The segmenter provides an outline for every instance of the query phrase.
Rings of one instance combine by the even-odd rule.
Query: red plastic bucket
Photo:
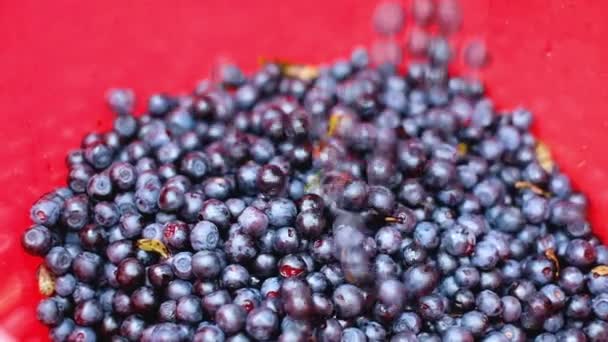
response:
[[[0,341],[47,341],[47,330],[35,320],[35,307],[40,297],[35,279],[35,269],[42,260],[25,255],[19,244],[20,234],[29,225],[28,208],[38,196],[65,182],[64,156],[68,150],[76,146],[84,132],[109,128],[112,115],[104,106],[103,96],[106,89],[113,86],[132,87],[141,99],[158,90],[174,92],[189,91],[200,78],[207,76],[218,57],[229,58],[250,71],[256,66],[259,57],[279,57],[290,60],[321,63],[345,56],[358,44],[370,46],[373,39],[370,17],[376,2],[340,0],[328,1],[180,1],[179,6],[165,1],[128,2],[120,1],[86,2],[75,1],[45,2],[28,0],[1,4],[0,33],[3,46],[0,56],[0,142],[0,159],[3,165],[0,172],[0,265]],[[608,138],[608,47],[606,43],[608,2],[579,0],[463,1],[465,19],[463,31],[453,39],[457,45],[470,38],[485,38],[492,55],[492,63],[481,75],[499,109],[523,105],[536,114],[535,131],[550,147],[557,162],[571,177],[574,185],[590,197],[593,228],[606,242],[608,232],[603,225],[608,216],[601,208],[608,208],[608,154],[604,151]]]

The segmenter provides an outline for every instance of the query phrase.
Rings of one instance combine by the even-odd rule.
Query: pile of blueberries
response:
[[[572,190],[567,176],[538,155],[538,142],[529,131],[533,115],[524,109],[497,113],[479,81],[447,74],[450,50],[442,37],[428,45],[426,61],[411,63],[403,74],[390,62],[371,68],[365,49],[356,49],[350,58],[303,74],[304,67],[270,62],[249,77],[233,66],[225,69],[218,84],[204,83],[187,96],[152,95],[144,114],[133,116],[133,94],[123,89],[112,92],[108,100],[116,115],[111,132],[86,134],[79,148],[67,155],[68,185],[44,195],[30,210],[34,225],[25,231],[22,242],[27,252],[44,258],[39,280],[50,285],[49,297],[39,302],[37,318],[49,327],[52,341],[324,341],[328,342],[389,341],[608,341],[608,249],[594,236],[586,217],[586,196]]]

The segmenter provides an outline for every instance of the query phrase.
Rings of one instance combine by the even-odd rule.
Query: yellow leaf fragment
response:
[[[549,147],[544,143],[539,141],[536,146],[535,151],[536,157],[538,162],[543,169],[547,172],[551,173],[554,167],[554,163]]]
[[[327,134],[328,137],[332,137],[335,133],[339,124],[343,117],[344,116],[339,113],[332,113],[329,119]]]
[[[45,296],[50,296],[54,293],[55,289],[55,277],[46,266],[45,264],[41,264],[38,268],[37,273],[38,287],[41,294]]]
[[[287,76],[297,78],[305,81],[309,81],[315,79],[319,76],[319,71],[317,67],[312,65],[307,65],[289,64],[284,67],[284,74]]]
[[[400,219],[392,216],[388,216],[386,217],[385,218],[385,222],[390,223],[400,222]]]
[[[155,239],[141,239],[136,242],[137,248],[149,252],[155,252],[161,255],[161,257],[166,258],[169,256],[169,251],[167,247],[160,241]]]
[[[457,151],[459,155],[463,156],[467,154],[468,152],[469,147],[468,146],[466,143],[461,143],[457,144]]]
[[[515,183],[515,188],[520,189],[528,189],[535,193],[536,194],[547,197],[551,196],[550,195],[550,193],[535,185],[527,181],[518,181],[516,182]]]
[[[551,261],[552,261],[555,266],[556,270],[555,274],[557,278],[559,276],[560,268],[560,264],[555,252],[553,248],[550,248],[545,251],[545,257],[546,257]]]
[[[278,65],[280,69],[283,74],[289,77],[297,78],[305,81],[309,81],[314,79],[319,76],[319,70],[317,66],[306,64],[302,64],[294,63],[278,59],[268,59],[263,57],[258,59],[261,65],[269,63],[273,63]]]
[[[608,275],[608,265],[599,265],[592,269],[591,272],[592,272],[594,276],[603,276]]]

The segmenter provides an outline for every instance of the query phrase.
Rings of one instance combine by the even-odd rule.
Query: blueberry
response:
[[[326,226],[326,221],[323,215],[320,211],[314,210],[305,210],[307,211],[300,212],[296,218],[295,226],[299,233],[306,237],[315,238],[319,236],[324,230]]]
[[[95,297],[95,290],[90,285],[83,283],[77,283],[77,284],[72,294],[72,298],[73,298],[75,304],[78,304],[82,302],[87,300],[92,299]]]
[[[592,341],[600,341],[608,338],[608,325],[606,322],[599,320],[594,320],[588,324],[584,329],[584,331],[588,338]]]
[[[241,332],[230,337],[225,341],[230,342],[250,342],[251,340],[249,336],[245,333]]]
[[[237,217],[245,210],[246,206],[246,204],[244,200],[239,198],[231,198],[225,201],[225,202],[232,216],[233,217]]]
[[[446,309],[443,299],[437,295],[428,295],[420,298],[418,302],[419,311],[419,315],[424,319],[429,321],[436,320],[443,316]]]
[[[409,296],[414,298],[420,296],[430,294],[437,285],[439,280],[439,275],[436,269],[430,265],[426,264],[413,267],[404,272],[403,279],[405,285],[408,290]]]
[[[173,248],[178,249],[184,248],[187,244],[188,240],[188,233],[189,229],[186,223],[179,221],[166,222],[163,228],[163,233],[162,238],[164,243]]]
[[[540,292],[537,292],[530,297],[526,302],[522,314],[522,321],[524,320],[526,315],[529,315],[531,318],[543,320],[547,318],[550,312],[551,308],[551,303],[550,299]]]
[[[562,314],[561,313],[557,313],[549,317],[544,321],[543,326],[544,330],[550,332],[554,333],[559,331],[564,325],[564,318]]]
[[[447,253],[443,252],[439,252],[437,255],[437,265],[442,273],[446,274],[450,273],[455,270],[458,266],[458,260],[454,257]]]
[[[67,199],[64,204],[64,209],[62,213],[62,222],[69,228],[73,230],[78,230],[85,226],[88,220],[89,210],[88,205],[88,201],[87,197],[83,195],[80,195]]]
[[[259,307],[262,299],[262,294],[258,289],[254,288],[243,288],[235,291],[235,295],[233,301],[233,303],[240,306],[247,312],[249,312],[255,308]]]
[[[585,341],[586,339],[584,333],[581,329],[571,328],[569,329],[560,331],[557,335],[558,342],[559,341]]]
[[[51,299],[45,299],[38,304],[37,311],[37,317],[40,322],[46,325],[51,326],[55,326],[61,323],[64,316],[64,312],[60,308],[59,304],[55,300]]]
[[[45,263],[48,268],[56,275],[62,275],[66,273],[70,268],[72,264],[73,258],[72,256],[66,248],[57,246],[50,249],[45,258]]]
[[[271,338],[277,334],[279,325],[279,319],[274,312],[268,309],[255,309],[247,315],[246,326],[246,330],[249,335],[256,339],[261,340],[267,340]]]
[[[87,191],[87,186],[90,180],[94,175],[94,170],[90,166],[83,164],[76,164],[70,168],[67,181],[69,186],[71,190],[77,193],[83,193]]]
[[[148,112],[153,115],[157,116],[161,116],[167,113],[174,105],[174,100],[165,94],[159,93],[151,96],[148,100]]]
[[[240,232],[236,232],[229,237],[224,246],[224,250],[229,260],[236,262],[242,262],[250,260],[254,258],[257,253],[253,239],[249,236]]]
[[[116,272],[116,278],[121,287],[128,288],[134,288],[143,284],[145,273],[143,265],[136,258],[130,257],[129,258],[123,259],[118,265]]]
[[[90,224],[82,228],[78,233],[79,242],[83,249],[90,251],[97,252],[103,249],[106,245],[108,239],[113,236],[108,237],[103,227],[94,224]]]
[[[494,244],[486,241],[482,241],[476,245],[472,257],[472,262],[475,266],[480,268],[484,270],[488,270],[493,268],[498,263],[499,259],[498,251]]]
[[[213,280],[209,280],[207,281],[196,281],[193,286],[193,293],[194,293],[202,297],[203,297],[209,294],[218,290],[219,289],[219,285],[217,281]]]
[[[505,322],[515,322],[519,320],[521,313],[522,309],[521,302],[516,298],[512,296],[505,296],[501,298],[503,310],[502,317]]]
[[[463,289],[459,290],[453,295],[456,308],[463,310],[467,310],[473,308],[475,305],[475,294],[470,290],[461,290]]]
[[[120,115],[114,119],[113,124],[113,128],[114,132],[118,135],[121,140],[126,140],[134,137],[137,132],[138,126],[137,120],[133,116],[129,115]]]
[[[461,321],[462,326],[472,332],[476,336],[482,336],[485,332],[489,325],[489,321],[488,317],[484,314],[478,311],[469,311],[462,316]]]
[[[83,326],[89,326],[94,325],[100,322],[103,318],[103,312],[101,306],[98,301],[92,300],[87,300],[77,305],[74,312],[74,320],[78,325]]]
[[[583,267],[589,266],[595,262],[597,255],[595,248],[587,241],[580,239],[574,239],[569,242],[566,252],[566,258],[569,263],[574,266]]]
[[[202,319],[203,315],[202,310],[200,299],[195,296],[189,295],[181,297],[177,300],[176,313],[176,318],[181,321],[189,323],[194,323],[198,322]]]
[[[286,254],[294,252],[299,248],[299,235],[295,229],[291,227],[285,227],[277,229],[274,235],[274,239],[273,244],[274,251],[280,254]]]
[[[68,152],[66,156],[65,161],[66,166],[71,167],[77,165],[81,165],[86,162],[85,161],[84,157],[84,153],[82,149],[73,149]]]
[[[53,240],[52,234],[50,230],[44,226],[40,225],[36,225],[31,227],[22,234],[21,243],[24,249],[29,253],[33,255],[43,256],[50,250],[53,244]]]
[[[332,318],[325,321],[320,327],[316,329],[316,337],[321,341],[340,341],[342,334],[343,328],[337,320]]]
[[[68,273],[55,279],[55,293],[61,296],[66,297],[72,294],[76,288],[77,280],[72,274]]]
[[[597,318],[604,320],[608,317],[608,295],[606,294],[600,294],[600,295],[593,298],[592,301],[592,308],[593,312]]]
[[[502,194],[503,188],[501,184],[495,179],[487,179],[479,183],[473,188],[473,192],[475,196],[479,199],[481,205],[485,207],[489,207],[493,205],[499,199]]]
[[[349,327],[349,328],[344,329],[342,333],[342,340],[340,341],[347,341],[360,342],[367,341],[367,338],[364,332],[357,328],[353,327]]]
[[[250,282],[250,277],[249,273],[242,265],[233,264],[224,268],[224,269],[221,275],[221,280],[224,286],[229,289],[236,289],[244,287]]]
[[[503,281],[503,276],[500,270],[494,268],[494,270],[486,272],[481,273],[480,283],[480,287],[483,289],[495,290],[499,289]]]
[[[131,294],[131,301],[134,311],[139,314],[146,315],[154,312],[158,304],[158,299],[153,289],[149,287],[140,287]]]
[[[193,179],[200,179],[208,173],[209,166],[209,162],[208,158],[204,153],[196,151],[187,153],[182,159],[181,164],[181,171],[186,175]]]
[[[419,336],[421,339],[418,338],[414,333],[409,331],[405,331],[405,332],[398,333],[394,335],[393,336],[390,340],[390,342],[407,342],[420,340],[424,341],[433,341],[438,340],[437,336],[427,338],[426,340],[422,340],[427,337],[426,335],[422,335],[422,334]]]
[[[242,226],[243,232],[253,237],[258,237],[262,236],[265,232],[267,228],[269,223],[269,219],[267,215],[263,212],[253,207],[246,207],[238,217],[238,223]]]
[[[280,194],[283,190],[285,186],[286,182],[285,174],[283,172],[278,166],[271,164],[267,164],[261,168],[257,174],[256,182],[255,186],[261,191],[266,194],[270,196],[275,196]]]
[[[148,214],[152,214],[158,211],[158,207],[157,203],[160,192],[160,186],[154,182],[148,182],[141,187],[136,190],[135,195],[135,204],[137,208],[141,213]]]
[[[95,332],[92,328],[79,326],[75,326],[70,334],[68,335],[67,340],[69,342],[81,342],[79,341],[88,342],[93,342],[97,341],[97,337]]]
[[[419,173],[424,168],[426,161],[426,154],[421,146],[413,142],[399,144],[399,150],[398,148],[397,157],[398,166],[401,170],[415,175]]]
[[[395,227],[387,226],[382,228],[376,233],[375,238],[378,249],[379,252],[388,254],[392,254],[398,251],[402,240],[401,234]]]
[[[345,278],[348,282],[359,285],[363,285],[371,281],[371,274],[370,270],[372,269],[370,257],[370,253],[363,248],[359,247],[350,247],[342,249],[340,256],[340,263]]]
[[[277,257],[272,254],[258,254],[253,262],[252,267],[256,276],[263,278],[271,276],[276,274],[277,268]]]
[[[479,283],[481,278],[480,272],[474,267],[468,266],[462,266],[455,270],[454,277],[456,283],[460,286],[464,288],[472,288],[476,287]]]
[[[338,317],[345,318],[351,318],[356,316],[362,312],[363,308],[363,297],[360,289],[352,285],[348,284],[343,284],[336,288],[332,296],[333,301],[337,312]]]
[[[297,213],[297,209],[295,205],[292,201],[285,198],[277,198],[270,201],[266,210],[266,214],[268,218],[268,222],[271,226],[280,227],[286,226],[290,226],[294,223]]]
[[[233,190],[234,185],[232,179],[229,179],[221,177],[213,177],[206,180],[203,185],[203,189],[204,193],[207,197],[222,200],[226,200],[231,194]]]
[[[112,195],[113,189],[112,183],[108,175],[104,173],[99,173],[101,174],[96,174],[90,177],[86,187],[86,191],[89,196],[95,199],[102,199],[107,198]]]
[[[315,314],[321,316],[319,317],[328,318],[332,316],[334,312],[334,306],[332,301],[325,295],[318,293],[314,293],[312,296],[312,300],[314,308]]]
[[[420,245],[428,249],[433,249],[437,247],[440,243],[439,232],[438,227],[434,224],[430,222],[420,222],[416,227],[414,233],[414,241]]]
[[[126,338],[130,341],[138,341],[142,337],[145,326],[145,321],[139,317],[135,315],[131,315],[126,318],[123,321],[120,327],[120,334]]]
[[[506,342],[510,340],[505,336],[505,334],[499,331],[495,331],[490,333],[482,340],[485,342]]]
[[[478,310],[490,317],[494,317],[499,316],[503,313],[503,306],[500,298],[493,292],[489,290],[484,290],[478,294],[476,301],[477,307]]]
[[[74,274],[78,280],[85,282],[92,282],[96,280],[99,275],[101,271],[101,266],[102,260],[100,256],[96,254],[89,252],[81,252],[73,259],[72,267]]]
[[[221,270],[221,264],[219,259],[215,253],[210,251],[200,251],[192,256],[191,261],[192,274],[201,280],[212,279],[216,278],[220,274]]]
[[[456,226],[456,227],[446,231],[443,236],[441,243],[442,247],[450,254],[456,256],[461,256],[468,255],[472,253],[475,247],[476,240],[475,235],[465,228],[460,226]]]
[[[74,321],[68,318],[65,318],[56,326],[50,330],[49,335],[50,339],[60,341],[67,340],[68,337],[74,329],[75,325]]]
[[[212,222],[220,228],[226,228],[229,226],[229,222],[231,218],[230,212],[228,208],[224,202],[214,199],[209,199],[204,202],[200,211],[199,218]]]
[[[220,238],[218,229],[216,225],[211,222],[207,221],[201,221],[194,226],[190,232],[190,242],[194,250],[211,250],[216,248]]]
[[[423,263],[427,258],[428,254],[425,248],[420,245],[416,243],[410,243],[405,246],[401,248],[400,255],[404,264],[409,265],[415,265]]]
[[[218,290],[208,294],[204,296],[202,302],[203,310],[212,317],[217,313],[218,309],[224,305],[232,302],[232,299],[229,293],[225,290]]]
[[[445,331],[442,337],[443,340],[450,341],[454,340],[455,341],[471,342],[474,341],[474,337],[472,333],[468,330],[464,328],[458,327],[451,327]]]
[[[554,284],[549,284],[544,286],[539,290],[550,300],[553,310],[560,310],[565,306],[567,297],[566,298],[566,294],[562,288]]]
[[[247,316],[247,314],[244,309],[237,305],[233,304],[225,304],[219,308],[215,314],[215,320],[219,327],[224,333],[228,334],[232,334],[236,333],[240,331],[244,328]]]
[[[100,170],[106,168],[111,164],[112,160],[112,149],[106,145],[101,143],[97,143],[87,147],[84,150],[84,157],[87,162],[96,169]]]
[[[30,217],[33,222],[37,224],[44,225],[49,227],[55,225],[58,221],[61,215],[63,203],[64,201],[59,198],[55,198],[47,196],[43,196],[34,204],[30,210]]]
[[[369,207],[379,212],[380,214],[389,215],[391,214],[395,205],[395,197],[393,193],[387,188],[383,186],[371,186],[369,189],[368,198],[367,202]]]
[[[199,328],[193,337],[193,342],[215,342],[213,341],[221,342],[225,341],[225,334],[221,329],[214,325],[206,325],[206,326]]]

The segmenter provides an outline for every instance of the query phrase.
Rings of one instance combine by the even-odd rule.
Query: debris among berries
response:
[[[594,267],[591,271],[591,273],[595,276],[604,276],[608,275],[608,266],[606,265],[601,265]]]
[[[38,267],[37,272],[38,288],[40,293],[44,296],[50,296],[54,293],[55,289],[55,281],[54,276],[47,267],[43,263]]]
[[[538,186],[530,182],[526,181],[516,181],[515,184],[515,188],[520,189],[528,189],[535,193],[535,194],[540,195],[547,197],[551,194],[547,192]]]
[[[536,157],[539,163],[544,170],[549,173],[553,171],[554,164],[550,150],[548,146],[542,142],[538,142],[535,149]]]
[[[156,252],[164,258],[169,257],[169,251],[167,247],[160,241],[155,239],[139,239],[136,243],[136,247],[144,251],[151,252]]]
[[[559,277],[560,267],[560,265],[558,257],[557,257],[554,249],[552,248],[550,248],[545,251],[545,256],[554,263],[555,272],[555,276],[558,277]]]

